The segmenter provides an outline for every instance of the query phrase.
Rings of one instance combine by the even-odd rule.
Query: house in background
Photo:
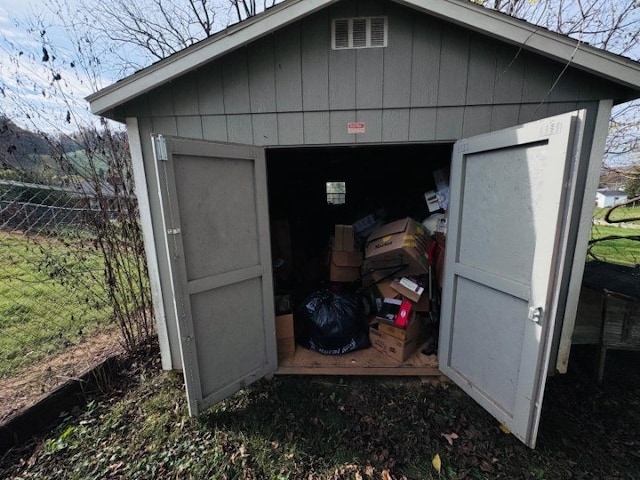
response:
[[[621,203],[625,202],[628,198],[627,194],[623,191],[615,190],[599,189],[596,193],[596,203],[597,207],[601,208],[612,207]]]

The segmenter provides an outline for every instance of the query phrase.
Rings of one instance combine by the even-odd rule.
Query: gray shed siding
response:
[[[167,252],[166,238],[158,197],[163,178],[154,161],[150,135],[156,133],[208,140],[271,146],[292,146],[363,143],[446,142],[582,108],[588,109],[588,125],[579,182],[585,182],[594,119],[601,99],[625,97],[625,91],[608,82],[549,60],[390,2],[345,0],[233,52],[117,108],[116,117],[137,119],[152,220],[153,234],[158,252]],[[330,47],[331,19],[351,15],[388,15],[388,47],[368,50],[332,51]],[[173,313],[173,294],[163,291],[171,285],[171,269],[166,255],[160,254],[157,259],[173,368],[181,368],[177,323]],[[367,134],[351,135],[347,133],[347,122],[365,121]]]
[[[123,117],[137,117],[141,123],[151,122],[153,131],[196,138],[262,145],[281,145],[452,141],[458,138],[498,129],[591,105],[603,98],[612,98],[612,85],[588,74],[574,70],[514,47],[429,17],[394,3],[347,0],[265,37],[145,95],[143,99],[124,105],[118,113]],[[388,15],[388,48],[334,51],[330,47],[331,18],[359,15]],[[346,133],[349,121],[365,121],[367,133],[354,135]]]

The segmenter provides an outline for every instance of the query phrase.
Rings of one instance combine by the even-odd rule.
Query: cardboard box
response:
[[[372,232],[368,239],[365,254],[365,270],[370,271],[380,270],[392,272],[397,276],[417,275],[428,273],[428,264],[427,251],[430,240],[421,224],[408,217],[403,219],[383,225]]]
[[[404,341],[410,340],[420,333],[416,330],[419,328],[422,321],[420,317],[418,317],[413,313],[406,329],[393,324],[388,324],[383,322],[379,322],[378,329],[380,332],[398,339]]]
[[[403,278],[393,280],[390,285],[390,288],[399,293],[416,304],[420,299],[424,293],[425,289],[416,283],[405,277],[401,277]]]
[[[335,225],[334,241],[333,246],[333,250],[335,251],[354,252],[354,240],[355,240],[353,227],[350,225]]]
[[[377,282],[376,286],[381,295],[385,298],[395,298],[399,296],[398,292],[391,288],[391,284],[393,283],[393,280],[384,280]]]
[[[329,276],[331,281],[338,282],[352,282],[360,278],[360,271],[363,260],[361,252],[347,251],[332,251],[330,257],[330,267]]]
[[[430,304],[427,290],[409,279],[404,277],[400,279],[395,279],[389,283],[389,288],[411,301],[414,306],[414,311],[423,312],[429,311]]]
[[[381,328],[395,328],[403,331],[406,335],[404,339],[398,338],[387,333],[383,330],[379,330],[383,323],[378,323],[371,325],[369,330],[370,340],[374,348],[399,362],[403,362],[415,353],[425,340],[426,332],[421,317],[416,316],[411,323],[407,330],[400,329],[391,325],[387,325]]]
[[[293,314],[287,314],[285,315],[279,315],[275,317],[276,325],[276,334],[278,358],[279,361],[285,359],[293,357],[295,350],[295,342],[294,327]]]

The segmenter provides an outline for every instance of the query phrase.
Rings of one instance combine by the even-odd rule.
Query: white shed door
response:
[[[277,362],[266,183],[266,168],[264,150],[260,148],[168,137],[154,136],[154,151],[156,156],[172,281],[187,396],[191,416],[196,414],[277,368]]]
[[[573,159],[578,157],[574,140],[582,127],[578,111],[460,141],[455,144],[451,172],[451,196],[448,225],[439,349],[439,368],[522,441],[532,448],[535,444],[555,318],[559,272],[557,248],[565,234],[567,185]]]

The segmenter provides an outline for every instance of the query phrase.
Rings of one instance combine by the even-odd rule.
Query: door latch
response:
[[[542,325],[542,314],[543,310],[542,307],[529,307],[528,318],[530,320],[537,324]]]

